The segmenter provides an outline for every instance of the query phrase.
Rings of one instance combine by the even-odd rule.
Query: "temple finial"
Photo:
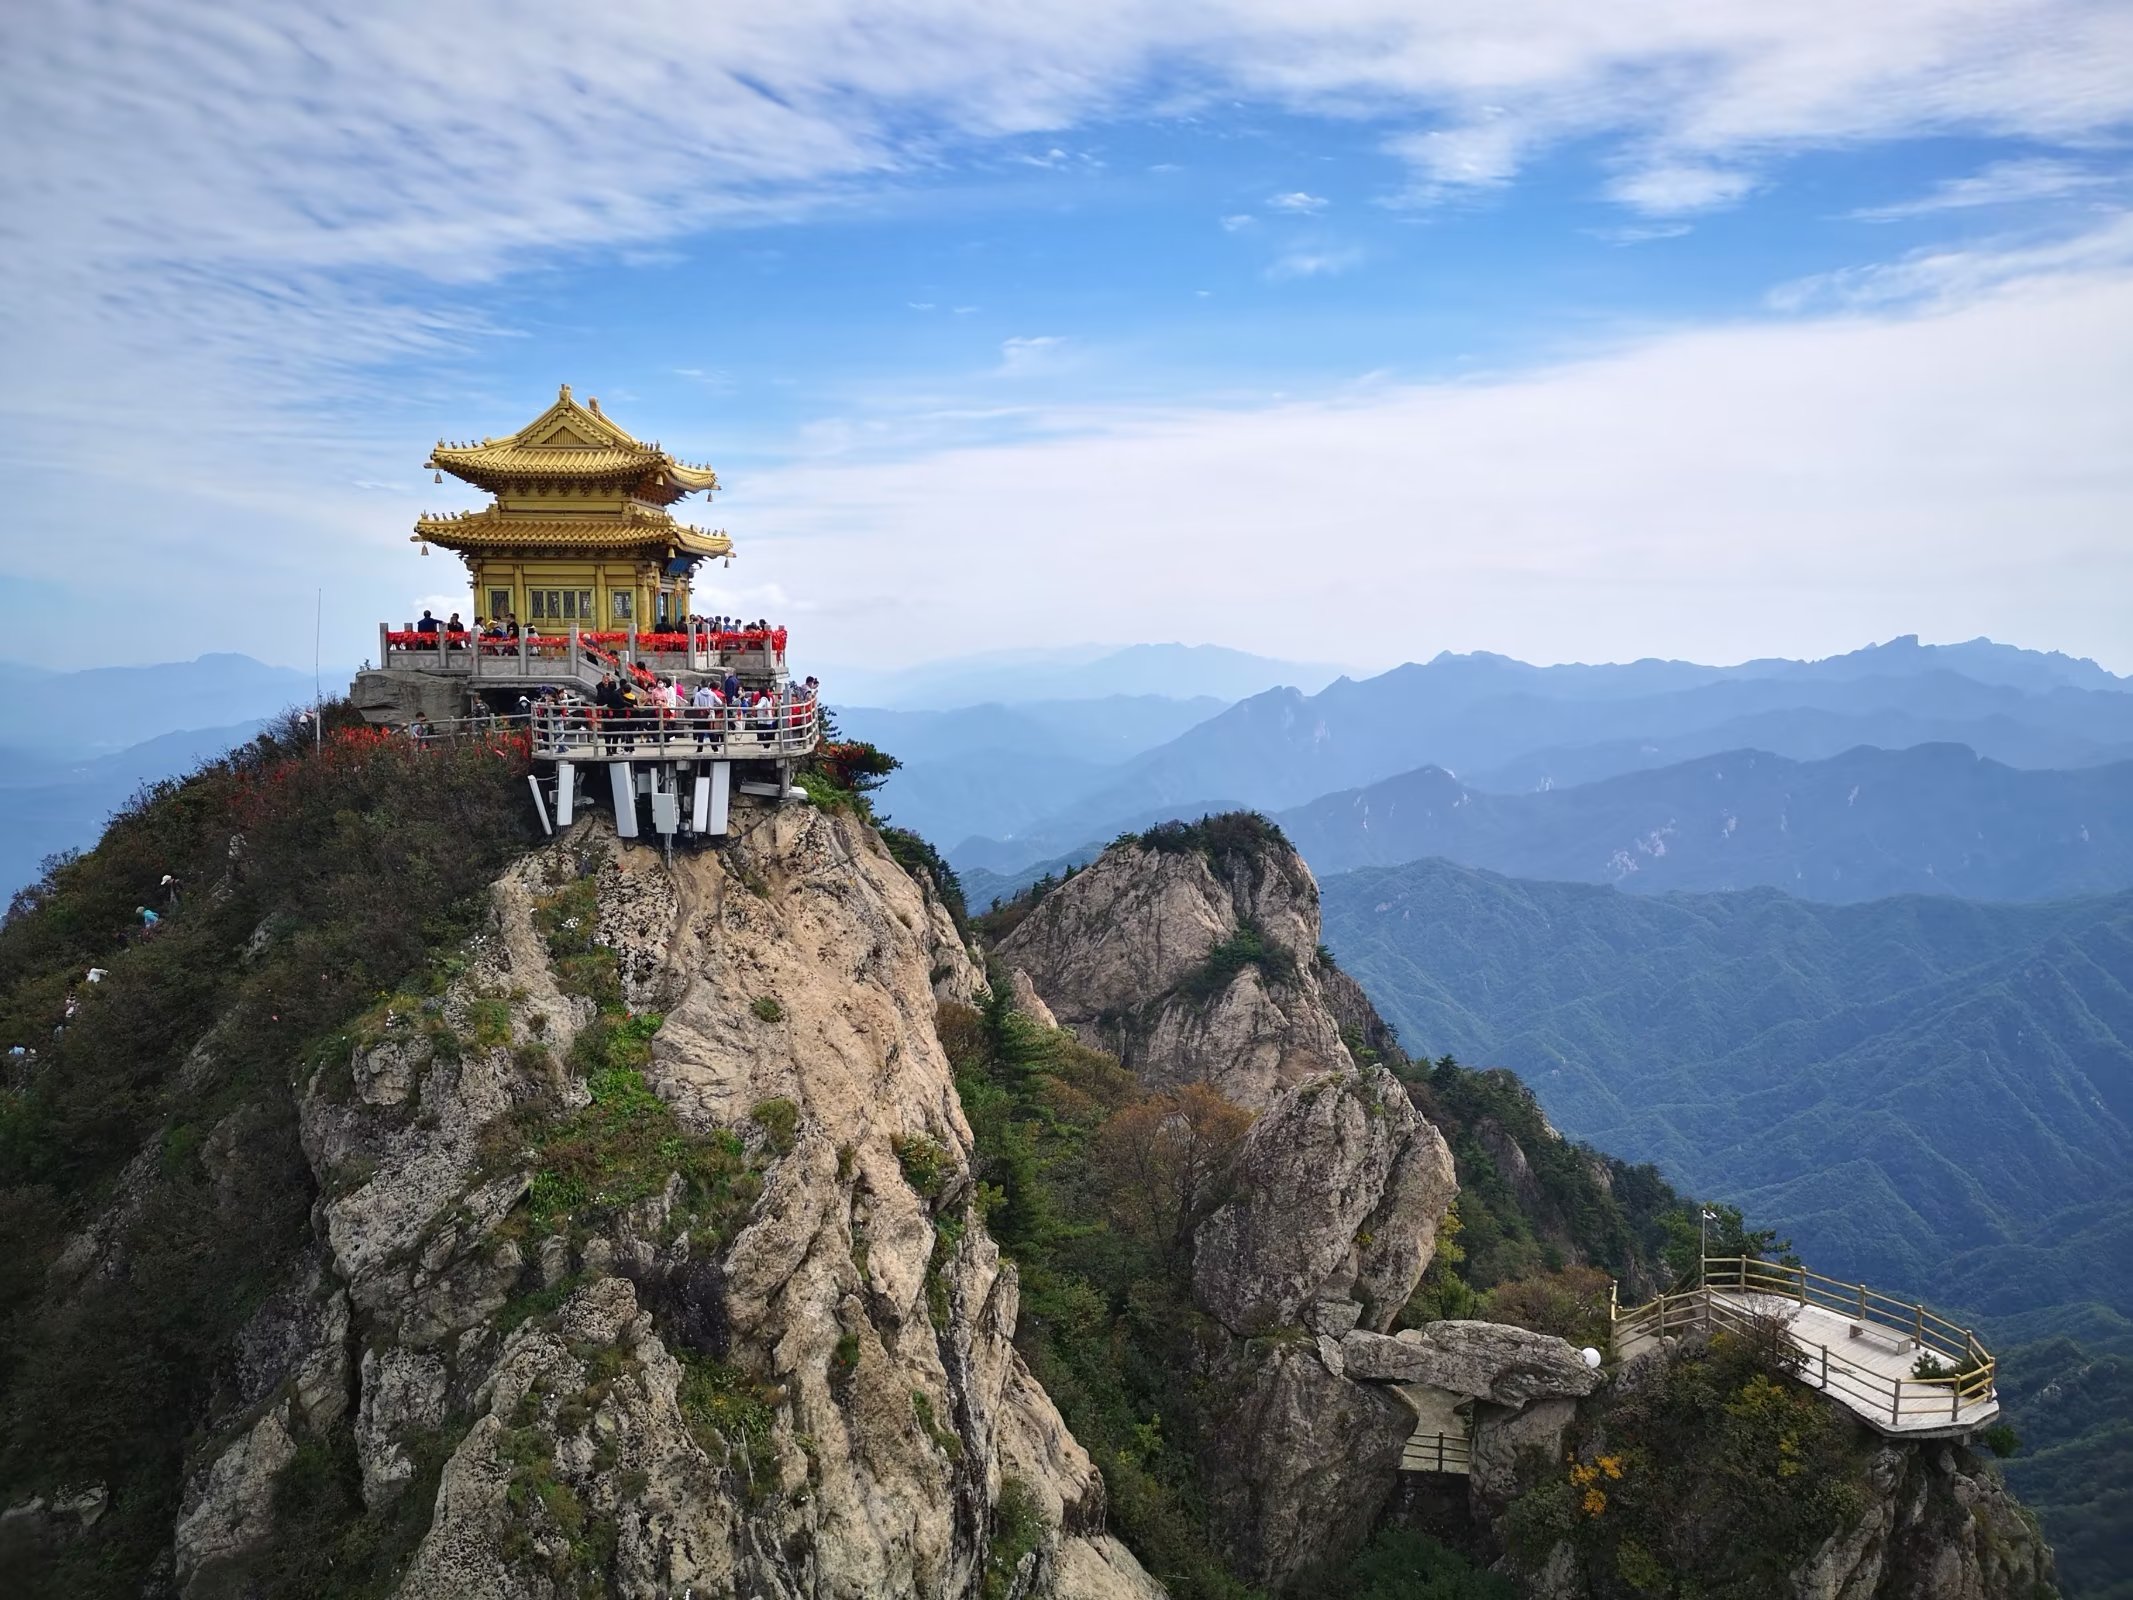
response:
[[[566,401],[572,399],[571,387],[567,382],[559,384],[559,399]]]

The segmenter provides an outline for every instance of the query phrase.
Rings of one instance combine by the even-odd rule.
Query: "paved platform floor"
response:
[[[1835,1397],[1881,1433],[1908,1436],[1960,1435],[1991,1422],[1999,1413],[1996,1395],[1989,1393],[1955,1409],[1951,1386],[1918,1381],[1912,1374],[1919,1352],[1902,1334],[1876,1326],[1864,1337],[1854,1337],[1850,1331],[1856,1319],[1826,1308],[1775,1295],[1712,1290],[1713,1301],[1750,1314],[1777,1318],[1785,1323],[1789,1337],[1807,1358],[1798,1376],[1806,1383]]]

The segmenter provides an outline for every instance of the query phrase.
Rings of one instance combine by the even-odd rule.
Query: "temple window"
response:
[[[513,611],[511,590],[492,588],[489,592],[489,607],[487,615],[492,620],[500,621]]]
[[[625,590],[612,591],[613,620],[620,622],[629,622],[633,616],[633,592]]]

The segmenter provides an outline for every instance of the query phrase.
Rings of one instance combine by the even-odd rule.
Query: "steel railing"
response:
[[[1796,1267],[1738,1257],[1704,1259],[1702,1284],[1625,1311],[1611,1302],[1611,1342],[1616,1350],[1641,1337],[1659,1337],[1680,1329],[1721,1327],[1754,1337],[1761,1313],[1734,1300],[1762,1298],[1817,1309],[1843,1317],[1854,1338],[1877,1338],[1894,1345],[1896,1353],[1929,1356],[1946,1370],[1938,1376],[1888,1375],[1850,1359],[1846,1351],[1806,1337],[1786,1321],[1785,1336],[1805,1361],[1798,1375],[1867,1415],[1887,1417],[1890,1425],[1960,1421],[1964,1406],[1990,1403],[1995,1393],[1996,1361],[1972,1332],[1918,1304]]]
[[[812,700],[787,699],[757,710],[744,706],[701,708],[641,707],[618,713],[583,704],[537,704],[532,711],[532,753],[537,759],[601,761],[648,759],[764,760],[804,757],[818,746],[820,735],[819,705]]]
[[[1472,1459],[1471,1441],[1463,1434],[1427,1434],[1418,1432],[1409,1436],[1404,1445],[1399,1471],[1413,1472],[1470,1474]]]

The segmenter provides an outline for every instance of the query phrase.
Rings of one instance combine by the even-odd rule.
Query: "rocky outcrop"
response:
[[[1262,821],[1228,817],[1116,847],[1048,893],[1001,944],[1000,956],[1058,1022],[1118,1057],[1147,1086],[1164,1089],[1200,1081],[1259,1114],[1228,1169],[1204,1192],[1191,1255],[1193,1299],[1230,1338],[1207,1372],[1216,1440],[1204,1459],[1211,1508],[1246,1575],[1276,1587],[1350,1553],[1391,1491],[1415,1410],[1390,1387],[1343,1370],[1344,1335],[1390,1327],[1425,1270],[1457,1184],[1449,1148],[1378,1059],[1395,1047],[1361,991],[1320,956],[1318,890],[1304,862]],[[1360,1067],[1348,1041],[1369,1052]]]
[[[1249,1133],[1226,1184],[1230,1196],[1200,1226],[1195,1239],[1194,1286],[1198,1301],[1235,1333],[1250,1334],[1298,1324],[1306,1307],[1320,1300],[1354,1300],[1364,1326],[1383,1329],[1401,1308],[1433,1253],[1436,1231],[1457,1189],[1450,1154],[1437,1130],[1421,1118],[1388,1071],[1335,1073],[1279,1096]]]
[[[1877,1452],[1867,1468],[1868,1502],[1854,1524],[1828,1541],[1792,1580],[1796,1600],[2021,1600],[2052,1593],[2053,1561],[2032,1519],[2014,1499],[1998,1474],[1958,1445],[1886,1446]]]
[[[1514,1326],[1478,1321],[1452,1320],[1429,1323],[1390,1337],[1359,1330],[1350,1333],[1340,1342],[1349,1374],[1380,1381],[1424,1383],[1448,1392],[1514,1408],[1539,1399],[1586,1396],[1601,1384],[1601,1371],[1588,1365],[1579,1351],[1563,1339]]]
[[[1260,1109],[1286,1088],[1354,1065],[1318,985],[1318,889],[1304,864],[1286,844],[1274,843],[1219,853],[1120,844],[1047,895],[999,946],[1002,958],[1023,971],[1056,1020],[1095,1047],[1109,1050],[1151,1087],[1206,1081],[1238,1104]],[[1228,965],[1210,965],[1221,946],[1234,957]],[[1247,935],[1258,954],[1244,955],[1239,938]]]
[[[1351,1382],[1329,1368],[1312,1342],[1283,1342],[1264,1352],[1240,1352],[1222,1381],[1228,1391],[1222,1447],[1232,1464],[1211,1471],[1210,1509],[1229,1533],[1229,1544],[1239,1569],[1277,1583],[1345,1556],[1365,1539],[1394,1487],[1401,1451],[1414,1425],[1415,1412],[1389,1387]]]
[[[300,1443],[346,1420],[369,1507],[423,1495],[427,1524],[398,1591],[403,1597],[550,1595],[596,1579],[618,1594],[952,1595],[976,1593],[985,1575],[993,1507],[1010,1484],[1038,1507],[1045,1534],[1017,1571],[1018,1592],[1148,1599],[1162,1592],[1106,1532],[1103,1481],[1012,1348],[1019,1285],[970,1207],[969,1136],[933,1022],[937,995],[973,997],[981,983],[947,913],[858,820],[792,807],[755,813],[727,848],[662,862],[651,851],[622,852],[595,819],[518,864],[495,885],[493,917],[439,993],[385,1002],[301,1093],[301,1138],[322,1190],[314,1215],[323,1251],[256,1324],[247,1382],[267,1404],[202,1461],[178,1536],[182,1585],[270,1538],[274,1478]],[[604,1126],[589,1077],[613,1028],[557,959],[561,947],[604,952],[628,1010],[657,1020],[636,1116],[666,1120],[676,1173],[608,1206],[586,1179],[552,1172],[543,1129]],[[715,1217],[681,1173],[693,1158],[713,1164],[729,1197]]]

